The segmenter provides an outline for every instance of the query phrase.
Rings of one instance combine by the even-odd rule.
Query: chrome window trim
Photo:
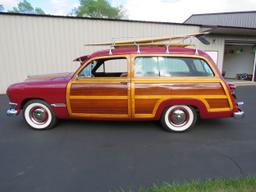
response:
[[[66,107],[66,104],[62,103],[54,103],[56,104],[51,104],[52,107]]]

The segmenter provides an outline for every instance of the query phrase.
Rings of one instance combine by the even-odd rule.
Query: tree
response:
[[[4,10],[4,8],[2,4],[0,4],[0,12],[3,12]]]
[[[125,12],[122,7],[114,7],[106,0],[80,0],[80,6],[76,9],[73,11],[76,16],[84,17],[83,16],[98,18],[106,18],[119,19],[125,17]]]
[[[45,15],[45,13],[41,8],[37,7],[33,10],[35,10],[35,14],[44,15]]]
[[[36,8],[32,8],[34,7],[26,0],[22,0],[24,1],[19,2],[17,6],[18,7],[13,7],[13,9],[8,11],[8,12],[17,13],[33,14],[45,14],[45,13],[42,9],[37,7]]]

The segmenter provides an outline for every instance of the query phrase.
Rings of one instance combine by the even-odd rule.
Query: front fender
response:
[[[24,82],[16,84],[9,86],[7,90],[7,94],[11,103],[15,103],[16,105],[15,109],[17,112],[17,114],[21,111],[25,103],[30,100],[35,99],[40,99],[48,103],[52,108],[56,116],[61,119],[63,118],[65,119],[69,117],[66,106],[66,88],[68,81],[69,80],[60,80],[58,81],[46,81]]]

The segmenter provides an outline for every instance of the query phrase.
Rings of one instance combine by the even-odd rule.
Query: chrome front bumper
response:
[[[8,116],[14,116],[18,115],[18,111],[16,109],[17,104],[15,103],[9,103],[9,108],[6,113]]]
[[[242,102],[237,102],[237,107],[238,105],[239,111],[238,112],[234,112],[233,117],[236,119],[241,119],[245,116],[245,112],[239,108],[243,105],[244,105],[244,102],[240,101]]]

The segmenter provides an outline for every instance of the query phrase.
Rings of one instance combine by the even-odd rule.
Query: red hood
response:
[[[52,81],[59,80],[70,79],[72,77],[73,73],[57,73],[53,74],[39,75],[28,76],[26,80],[24,81]]]

